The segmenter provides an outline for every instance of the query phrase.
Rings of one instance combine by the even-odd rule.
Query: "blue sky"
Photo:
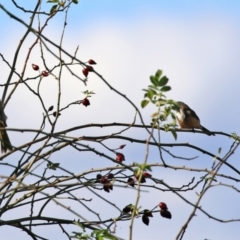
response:
[[[73,53],[79,44],[79,50],[78,57],[83,61],[93,58],[98,63],[95,69],[101,74],[116,88],[128,96],[139,108],[143,95],[142,89],[147,87],[150,75],[154,74],[157,69],[162,69],[169,78],[172,91],[168,93],[169,98],[185,102],[196,111],[201,119],[202,125],[212,130],[230,133],[235,132],[240,133],[239,121],[240,111],[238,107],[240,83],[240,70],[239,66],[240,58],[240,29],[239,1],[155,1],[151,0],[113,1],[85,0],[71,7],[64,42],[64,47]],[[77,112],[75,108],[67,110],[68,115],[63,115],[57,128],[64,129],[68,127],[91,122],[132,122],[135,113],[133,108],[128,106],[119,96],[115,96],[96,76],[90,75],[87,89],[92,90],[97,93],[91,100],[91,107]],[[166,221],[157,216],[152,219],[148,227],[143,226],[139,218],[135,223],[134,239],[172,240],[176,235],[178,230],[186,220],[191,208],[171,194],[154,191],[150,200],[148,194],[142,194],[140,205],[145,206],[147,201],[152,207],[162,201],[166,201],[173,215],[172,221]],[[16,93],[7,106],[6,111],[9,118],[8,125],[12,127],[33,128],[38,128],[41,114],[37,101],[28,101],[32,96],[22,86]],[[236,223],[223,224],[217,223],[198,213],[189,226],[184,239],[188,240],[197,239],[223,240],[227,239],[236,240],[240,238],[239,230]],[[229,219],[238,217],[240,196],[228,188],[215,187],[202,202],[202,206],[217,216]],[[19,36],[23,35],[24,28],[9,18],[1,10],[0,19],[0,28],[2,34],[0,52],[4,54],[11,63],[14,50],[19,41]],[[177,142],[195,144],[215,154],[218,148],[222,147],[224,155],[231,145],[231,140],[221,136],[211,137],[188,133],[179,134]],[[69,156],[69,152],[63,151],[53,159],[73,171],[79,166],[79,173],[92,167],[102,167],[102,163],[94,156],[86,163],[79,165],[78,153],[70,152],[73,164],[69,165],[65,160]],[[64,73],[62,104],[81,98],[80,92],[87,88],[68,75]],[[202,168],[211,166],[212,159],[188,149],[177,149],[172,152],[188,157],[198,155],[198,160],[189,162],[171,160],[173,165],[185,165]],[[174,185],[185,184],[195,175],[191,173],[158,169],[153,173]],[[50,105],[56,100],[56,82],[48,80],[44,82],[41,90],[45,101]],[[127,163],[144,160],[145,150],[129,143],[124,153],[127,157]],[[63,15],[59,15],[49,26],[45,33],[50,39],[59,42],[60,30],[63,25]],[[28,22],[30,17],[15,9],[11,2],[0,1],[5,7]],[[128,223],[118,224],[117,235],[127,239],[128,235]],[[26,141],[30,136],[19,137],[13,133],[9,133],[15,145],[19,145]],[[145,121],[150,122],[150,115],[155,111],[152,106],[142,111]],[[116,202],[117,193],[123,196],[127,193],[125,189],[121,189],[106,197]],[[31,58],[30,63],[41,63],[38,48]],[[135,193],[128,190],[129,198],[123,200],[122,205],[129,203],[135,199]],[[149,158],[150,163],[158,162],[156,150],[152,149]],[[238,161],[239,151],[230,159],[236,168],[240,168]],[[3,71],[1,84],[8,75],[8,70],[1,61],[1,67]],[[141,139],[145,139],[147,135],[131,129],[133,134]],[[167,134],[163,134],[163,142],[173,142],[172,137]],[[27,43],[20,56],[24,57],[33,37]],[[185,193],[193,203],[196,199],[195,193]],[[7,231],[0,230],[1,235],[11,238]],[[223,168],[223,172],[228,175],[234,174],[227,168]],[[20,59],[17,66],[19,71],[23,67]],[[51,4],[44,4],[43,9],[48,10]],[[54,60],[49,56],[48,62],[50,66]],[[32,75],[30,64],[26,73]],[[80,134],[94,134],[94,131],[88,131]],[[19,5],[27,3],[23,1],[18,1]],[[57,239],[64,239],[63,235],[59,235]],[[106,207],[103,203],[99,203],[102,208]],[[108,161],[103,161],[105,165],[109,165]],[[25,5],[29,9],[33,7]],[[23,109],[29,109],[23,113]]]

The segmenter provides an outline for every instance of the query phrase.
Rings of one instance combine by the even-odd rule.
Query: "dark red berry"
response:
[[[146,172],[143,172],[143,176],[146,178],[148,178],[152,177],[152,175]]]
[[[143,175],[140,182],[143,183],[147,182],[146,181],[145,177]]]
[[[43,71],[42,74],[42,76],[47,77],[49,75],[47,71]]]
[[[135,183],[133,178],[129,178],[127,182],[128,184],[129,185],[133,187],[135,186]]]
[[[110,173],[107,178],[110,179],[114,178],[114,175],[111,173]]]
[[[85,67],[82,71],[83,74],[86,78],[88,76],[89,70],[86,68]]]
[[[57,112],[55,112],[57,111],[53,112],[53,116],[56,117],[57,117]],[[58,118],[61,114],[60,111],[59,113],[58,111]]]
[[[111,183],[104,177],[102,177],[101,180],[102,184],[103,182],[104,188],[103,186],[104,191],[109,192],[111,190],[113,190],[113,187]]]
[[[160,211],[160,215],[165,218],[171,219],[172,216],[170,212],[166,210],[162,210],[162,208]]]
[[[105,177],[101,177],[101,183],[103,183],[103,184],[108,182],[106,178]]]
[[[167,210],[168,209],[166,204],[164,202],[160,202],[159,205],[160,209],[165,210]]]
[[[122,149],[126,146],[125,143],[124,145],[120,145],[120,147],[118,148]]]
[[[116,153],[116,161],[120,162],[125,161],[125,156],[121,153]]]
[[[103,177],[102,176],[101,174],[97,174],[96,178],[99,180]]]
[[[88,63],[92,65],[96,64],[97,63],[93,60],[91,59],[87,61],[89,62]]]
[[[140,171],[139,173],[137,172],[134,173],[136,179],[139,181],[141,182],[139,183],[145,183],[146,181],[145,176],[144,178],[143,173],[141,179],[140,177]]]
[[[33,71],[34,70],[36,71],[39,70],[39,66],[34,64],[32,64]]]
[[[86,66],[87,70],[90,72],[94,71],[93,67],[91,66]]]
[[[103,189],[105,189],[103,190],[109,193],[110,192],[109,187],[108,185],[104,185]]]
[[[90,106],[90,101],[86,98],[82,100],[82,104],[87,107],[89,104]]]

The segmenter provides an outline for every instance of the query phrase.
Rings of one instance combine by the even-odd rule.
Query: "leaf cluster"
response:
[[[177,135],[175,131],[176,121],[176,119],[174,111],[178,110],[180,108],[179,107],[178,103],[173,100],[167,98],[165,94],[165,92],[167,92],[171,90],[171,88],[168,84],[169,80],[165,75],[164,77],[162,70],[157,70],[155,74],[156,75],[151,75],[150,78],[151,85],[148,86],[148,89],[143,89],[144,93],[144,98],[141,103],[141,107],[144,108],[150,103],[154,104],[156,106],[157,110],[157,111],[152,114],[151,117],[151,126],[159,128],[161,124],[161,123],[167,121],[168,117],[171,116],[173,122],[169,123],[165,123],[161,126],[163,127],[165,131],[171,131],[175,139],[177,138]]]

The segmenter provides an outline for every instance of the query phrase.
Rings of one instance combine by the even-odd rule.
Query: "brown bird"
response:
[[[209,135],[216,135],[204,127],[200,124],[200,120],[196,113],[192,110],[189,106],[182,102],[178,102],[179,107],[179,111],[177,111],[177,114],[176,114],[179,126],[180,126],[180,130],[182,128],[188,129],[192,129],[197,128],[195,129],[200,129]]]

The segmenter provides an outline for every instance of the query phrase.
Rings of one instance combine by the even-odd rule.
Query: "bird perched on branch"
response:
[[[2,101],[0,101],[0,128],[2,128],[0,131],[1,150],[2,153],[6,153],[9,149],[10,151],[12,150],[12,146],[6,130],[4,128],[7,127],[6,121],[7,117],[4,112],[3,107]]]
[[[178,123],[180,127],[180,128],[191,129],[195,129],[193,128],[200,129],[204,132],[209,135],[216,135],[204,127],[200,124],[200,120],[196,113],[192,110],[189,106],[182,102],[177,102],[179,106],[179,110],[176,115],[177,117]]]

